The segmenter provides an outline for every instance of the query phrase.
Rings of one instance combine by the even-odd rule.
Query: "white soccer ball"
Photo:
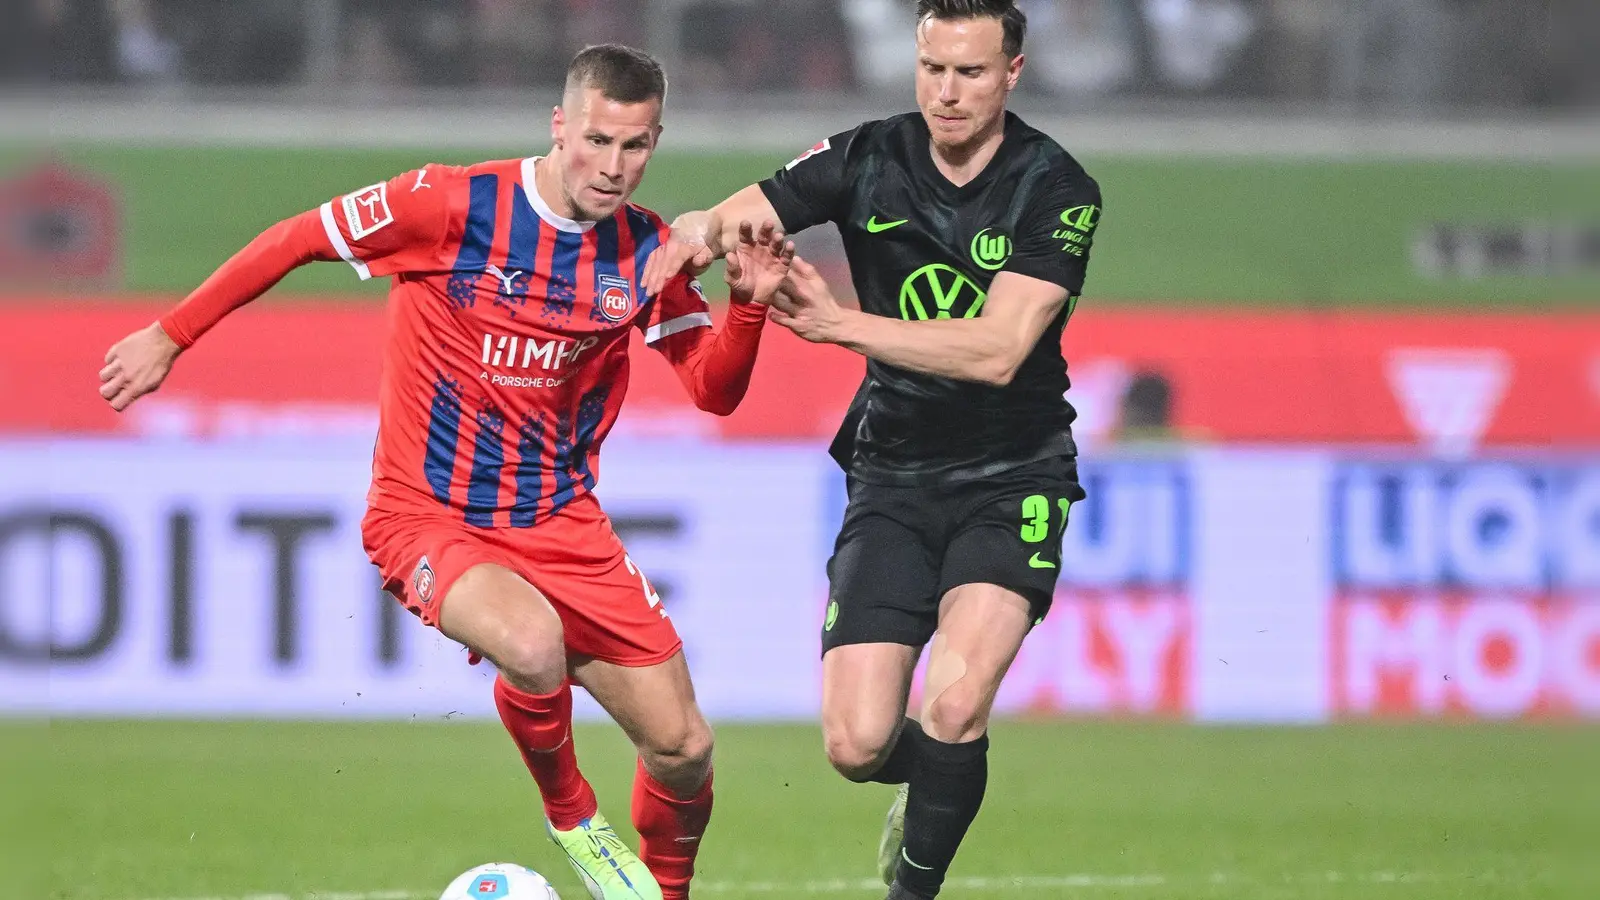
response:
[[[495,863],[476,867],[458,876],[444,891],[439,900],[560,900],[556,891],[543,876],[531,869],[516,864]]]

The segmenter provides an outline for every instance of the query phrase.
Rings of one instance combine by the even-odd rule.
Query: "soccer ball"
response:
[[[439,900],[560,900],[556,891],[544,877],[531,869],[515,864],[495,863],[476,867],[460,875],[444,891]]]

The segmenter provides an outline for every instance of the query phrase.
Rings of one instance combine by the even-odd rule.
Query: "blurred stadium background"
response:
[[[1086,296],[1066,335],[1089,497],[1068,535],[1056,611],[1029,641],[1001,695],[990,800],[954,873],[948,897],[1600,897],[1594,858],[1600,706],[1600,150],[1594,5],[1518,0],[1031,0],[1027,74],[1014,106],[1086,162],[1107,197]],[[0,42],[0,728],[5,866],[18,898],[425,898],[467,866],[502,856],[548,871],[569,900],[583,894],[540,835],[533,790],[493,719],[486,675],[380,595],[357,538],[374,423],[383,285],[359,284],[343,265],[304,269],[188,353],[165,389],[119,419],[94,394],[99,358],[271,222],[412,166],[539,152],[565,60],[584,44],[621,39],[660,54],[673,81],[664,143],[638,199],[668,216],[721,199],[841,127],[910,108],[910,0],[21,0]],[[702,701],[719,725],[719,802],[697,896],[863,897],[883,796],[828,773],[815,724],[823,565],[843,502],[841,479],[821,452],[861,371],[858,359],[771,329],[745,407],[725,421],[694,412],[660,361],[640,353],[630,399],[608,451],[599,493],[685,634]],[[615,730],[596,724],[578,736],[606,808],[621,821],[631,764]],[[807,235],[802,250],[842,271],[829,235]]]

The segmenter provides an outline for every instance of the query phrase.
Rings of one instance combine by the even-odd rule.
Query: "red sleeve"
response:
[[[690,327],[669,334],[652,344],[668,359],[697,407],[717,415],[730,415],[746,395],[766,317],[766,307],[751,303],[732,303],[722,328]],[[669,285],[663,296],[673,290]]]
[[[664,338],[695,329],[709,329],[713,324],[709,304],[698,280],[681,273],[667,283],[658,297],[651,298],[649,307],[636,323],[643,330],[646,343],[654,347]]]
[[[323,204],[319,211],[326,241],[337,255],[351,265],[362,280],[412,271],[434,271],[444,267],[439,254],[451,225],[451,196],[465,185],[455,167],[431,165],[349,193]]]
[[[221,266],[182,302],[159,321],[160,327],[181,348],[187,348],[227,314],[263,294],[292,270],[310,261],[339,259],[325,238],[319,213],[313,210],[280,222],[267,229]]]
[[[227,314],[262,295],[295,268],[308,262],[344,259],[354,267],[361,278],[434,267],[450,227],[450,192],[458,183],[449,167],[427,166],[343,196],[270,227],[220,267],[181,304],[161,319],[159,325],[180,348],[187,348]]]

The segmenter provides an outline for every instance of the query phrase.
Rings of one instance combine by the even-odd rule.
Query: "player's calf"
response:
[[[700,844],[709,824],[713,805],[712,776],[708,768],[695,789],[680,791],[668,786],[651,774],[641,757],[637,767],[632,800],[633,823],[640,837],[640,857],[661,888],[664,900],[687,900]]]
[[[639,856],[667,900],[687,900],[699,846],[711,817],[713,735],[695,701],[687,665],[681,653],[676,652],[662,662],[643,666],[626,666],[594,659],[580,664],[573,673],[620,724],[638,751],[632,810],[634,824],[640,836]]]
[[[673,723],[670,727],[657,726],[641,734],[635,745],[639,753],[632,798],[632,819],[640,838],[639,856],[659,884],[665,900],[687,900],[700,844],[709,823],[713,804],[712,777],[713,733],[696,706],[692,705],[667,719]]]

